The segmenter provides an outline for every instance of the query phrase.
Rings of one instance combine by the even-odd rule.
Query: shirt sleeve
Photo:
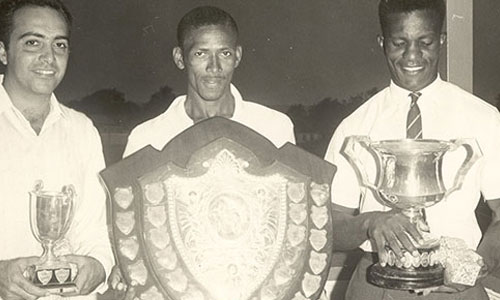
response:
[[[331,198],[333,203],[346,207],[355,209],[359,208],[360,190],[358,180],[355,172],[353,168],[347,160],[342,154],[346,136],[345,135],[343,122],[341,123],[335,131],[330,142],[325,155],[325,159],[333,164],[338,168],[333,178],[331,189]]]
[[[88,154],[87,158],[82,165],[83,173],[83,191],[76,191],[78,199],[75,211],[72,229],[69,237],[75,254],[93,257],[101,263],[106,273],[106,279],[109,275],[114,262],[106,220],[106,198],[105,191],[99,180],[98,172],[105,168],[105,164],[100,137],[96,129],[92,128],[86,140],[85,149],[84,153]],[[107,288],[106,280],[95,291],[103,293]]]
[[[127,143],[124,150],[123,157],[121,158],[124,158],[135,152],[141,148],[135,138],[135,130],[136,129],[132,130],[128,137],[127,142]]]
[[[482,146],[483,158],[484,158],[481,176],[481,191],[485,199],[488,200],[500,199],[500,186],[499,182],[500,174],[500,151],[499,153],[500,145],[500,115],[498,112],[490,130],[489,140]]]

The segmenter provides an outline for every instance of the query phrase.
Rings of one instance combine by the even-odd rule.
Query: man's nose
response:
[[[408,45],[406,49],[404,55],[406,56],[404,57],[411,60],[414,59],[418,59],[422,57],[422,52],[419,45],[418,46],[418,42],[410,42],[412,43],[408,43]]]
[[[212,55],[211,57],[210,55],[209,61],[207,67],[207,71],[216,73],[222,71],[222,67],[220,62],[220,58],[216,55]]]
[[[40,56],[40,59],[45,62],[48,63],[52,63],[55,59],[55,55],[54,50],[52,47],[48,46],[46,47],[44,47]]]

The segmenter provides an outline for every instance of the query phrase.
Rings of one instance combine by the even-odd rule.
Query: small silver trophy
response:
[[[433,257],[439,247],[439,239],[432,237],[423,214],[423,209],[431,206],[446,198],[453,192],[461,188],[465,176],[473,165],[482,155],[477,142],[473,139],[460,139],[449,141],[422,139],[411,139],[372,141],[366,136],[351,136],[346,138],[343,154],[355,169],[361,186],[369,188],[375,193],[377,200],[386,206],[399,209],[404,213],[423,235],[425,243],[418,248],[419,256],[415,257],[406,252],[404,259],[398,259],[392,250],[388,250],[389,260],[385,268],[378,263],[372,266],[368,272],[367,279],[373,284],[387,288],[407,290],[443,285],[443,268]],[[446,152],[456,150],[463,146],[467,153],[455,176],[452,187],[446,187],[443,181],[442,171],[443,157]],[[375,160],[377,171],[375,183],[371,183],[362,161],[358,158],[359,152],[354,150],[356,146],[360,146],[370,153]]]
[[[35,183],[34,189],[30,194],[30,223],[32,231],[35,237],[43,246],[43,253],[38,264],[32,267],[28,272],[28,278],[36,285],[46,289],[55,294],[68,294],[76,291],[76,286],[73,281],[76,271],[74,267],[67,262],[56,257],[53,250],[55,243],[63,238],[71,223],[73,215],[75,192],[74,187],[70,185],[63,186],[61,192],[43,190],[43,182],[40,180]]]

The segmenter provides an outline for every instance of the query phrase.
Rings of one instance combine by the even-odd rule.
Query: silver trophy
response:
[[[423,234],[425,244],[418,247],[419,255],[415,257],[406,252],[403,259],[398,259],[393,251],[389,250],[389,259],[386,267],[382,267],[379,263],[372,266],[368,273],[367,280],[373,284],[387,288],[407,290],[443,285],[443,268],[433,257],[439,247],[439,240],[431,235],[424,216],[424,208],[429,207],[448,197],[451,193],[461,188],[465,175],[482,154],[477,143],[474,139],[460,139],[449,141],[422,139],[411,139],[372,141],[366,136],[351,136],[346,138],[343,154],[355,169],[361,186],[371,189],[382,204],[391,208],[401,210],[417,228]],[[463,146],[467,153],[465,158],[457,172],[451,187],[445,187],[442,174],[443,157],[445,153],[459,149]],[[375,183],[371,183],[363,163],[359,158],[359,146],[369,152],[375,160],[377,171]]]
[[[63,294],[72,293],[76,291],[76,286],[73,281],[76,272],[75,267],[67,262],[60,259],[54,254],[54,245],[63,238],[71,223],[73,215],[75,192],[74,187],[70,185],[63,186],[61,191],[51,191],[43,190],[43,181],[37,181],[35,185],[34,190],[30,192],[30,222],[32,231],[35,237],[43,245],[43,253],[40,258],[40,262],[33,266],[28,271],[28,277],[36,285],[51,291],[52,293]]]

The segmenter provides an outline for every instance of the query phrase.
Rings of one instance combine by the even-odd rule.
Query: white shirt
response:
[[[180,133],[194,124],[193,120],[187,115],[185,108],[186,94],[176,98],[165,112],[156,117],[141,124],[134,128],[128,138],[128,142],[123,155],[125,157],[148,145],[152,145],[155,149],[160,150],[173,138]],[[235,107],[233,115],[230,119],[240,123],[254,130],[262,135],[272,142],[276,147],[280,147],[287,142],[295,143],[295,138],[293,128],[293,124],[287,115],[271,109],[259,104],[243,100],[241,95],[235,86],[231,85],[231,92],[235,101]]]
[[[36,240],[30,229],[29,210],[29,192],[33,190],[35,180],[43,180],[45,190],[60,191],[64,185],[72,184],[77,195],[75,203],[74,218],[66,235],[74,254],[91,256],[101,262],[108,276],[114,263],[106,223],[106,196],[98,178],[98,172],[104,168],[104,159],[99,134],[89,119],[84,115],[60,104],[52,94],[50,102],[50,111],[38,136],[19,110],[15,108],[4,88],[0,84],[0,207],[0,261],[19,257],[34,256],[42,256],[42,245]],[[94,294],[83,299],[95,299]],[[0,82],[4,79],[0,75]]]
[[[500,114],[496,108],[482,100],[452,84],[443,81],[438,77],[433,83],[420,91],[422,95],[417,102],[421,111],[423,135],[424,139],[452,140],[458,138],[476,138],[483,155],[468,172],[461,189],[450,194],[448,198],[426,209],[427,221],[433,234],[463,238],[471,248],[476,248],[482,235],[474,213],[482,192],[485,199],[490,200],[500,198]],[[376,94],[342,122],[336,130],[330,142],[325,158],[338,167],[332,183],[332,202],[342,206],[352,208],[359,208],[361,212],[390,210],[377,201],[371,191],[359,188],[359,183],[351,165],[339,151],[344,143],[345,137],[353,135],[368,135],[372,141],[391,139],[403,139],[406,135],[406,120],[410,104],[409,91],[403,89],[391,82],[390,86]],[[458,169],[465,157],[465,151],[462,146],[459,150],[445,154],[442,170],[445,187],[450,187]],[[358,152],[359,157],[365,164],[372,183],[376,172],[373,159],[368,153]],[[371,251],[371,244],[367,240],[361,247],[366,251]]]

